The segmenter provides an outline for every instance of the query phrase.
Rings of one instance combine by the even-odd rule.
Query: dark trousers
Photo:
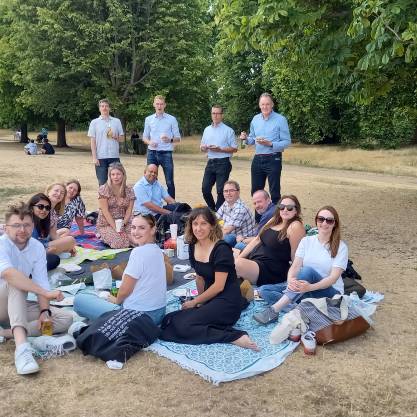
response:
[[[174,171],[174,168],[172,155],[172,151],[163,151],[149,150],[148,148],[147,157],[147,165],[152,164],[158,166],[162,166],[165,178],[168,193],[171,197],[175,199]]]
[[[251,194],[253,195],[254,192],[265,188],[266,179],[268,178],[269,189],[272,202],[276,205],[280,198],[280,180],[282,167],[281,152],[268,155],[255,155],[252,162],[251,169]]]
[[[104,159],[99,159],[99,166],[95,166],[96,174],[97,180],[98,178],[99,186],[100,186],[106,183],[108,178],[108,168],[111,163],[116,162],[120,162],[120,158],[108,158]]]
[[[227,158],[217,158],[209,159],[206,166],[202,183],[202,191],[204,199],[210,209],[217,211],[224,201],[223,190],[224,184],[229,178],[230,173],[232,169],[230,158],[226,157]],[[212,188],[216,183],[217,202],[214,201],[212,194]]]

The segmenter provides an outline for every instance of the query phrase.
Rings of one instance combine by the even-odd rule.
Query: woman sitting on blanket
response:
[[[290,263],[301,240],[305,235],[305,230],[302,222],[301,213],[301,207],[299,201],[295,195],[286,195],[281,197],[274,214],[270,221],[263,227],[258,236],[249,243],[243,251],[239,253],[235,260],[237,275],[248,280],[253,284],[260,286],[267,284],[272,284],[281,283],[286,281]],[[235,249],[235,254],[239,252]]]
[[[52,211],[52,203],[48,196],[42,193],[34,195],[29,201],[28,204],[33,213],[34,227],[32,234],[32,236],[43,244],[46,250],[47,256],[47,269],[50,270],[55,268],[60,264],[59,254],[66,252],[75,253],[75,241],[73,237],[69,236],[58,237],[55,220],[51,215]]]
[[[166,315],[161,325],[161,339],[178,343],[195,344],[231,343],[244,348],[258,350],[257,346],[249,337],[245,331],[237,330],[232,327],[238,320],[242,311],[247,305],[247,301],[242,297],[238,280],[236,275],[232,250],[228,244],[222,240],[222,232],[215,215],[208,207],[194,209],[189,216],[186,227],[185,236],[190,245],[189,251],[191,266],[195,269],[197,276],[196,281],[198,296],[192,300],[184,302],[181,310],[172,312]]]
[[[57,233],[60,235],[69,235],[72,223],[74,218],[78,226],[80,234],[84,234],[84,227],[85,209],[85,205],[80,195],[81,190],[81,186],[78,180],[72,179],[66,183],[66,196],[64,202],[65,203],[64,212],[59,218],[57,224]]]
[[[75,296],[74,303],[74,309],[78,314],[91,320],[95,319],[105,312],[123,308],[146,312],[156,324],[160,323],[165,314],[166,300],[166,276],[163,254],[159,247],[155,244],[156,224],[155,218],[150,214],[139,214],[133,218],[131,229],[131,239],[136,246],[131,252],[128,263],[124,271],[122,282],[116,297],[109,295],[107,299],[99,298],[96,294],[80,293]]]
[[[99,187],[98,193],[99,195],[99,213],[97,221],[97,232],[102,241],[111,247],[117,249],[122,248],[126,248],[130,246],[130,231],[133,207],[135,196],[132,186],[126,185],[126,172],[123,166],[120,162],[114,162],[109,166],[107,183]],[[116,226],[116,223],[121,223],[121,225]]]
[[[64,184],[56,182],[49,185],[45,190],[45,194],[51,202],[51,210],[50,215],[51,221],[56,227],[56,232],[59,237],[70,236],[70,229],[58,229],[58,221],[60,217],[64,214],[65,201],[67,192]]]
[[[348,260],[348,249],[345,243],[341,240],[339,215],[333,206],[324,206],[316,214],[315,221],[318,231],[318,235],[303,237],[296,251],[294,261],[288,272],[287,288],[277,302],[263,311],[254,315],[254,319],[263,324],[269,323],[277,320],[280,311],[289,304],[299,301],[303,298],[313,298],[332,297],[337,294],[344,294],[344,286],[341,274],[346,269]]]

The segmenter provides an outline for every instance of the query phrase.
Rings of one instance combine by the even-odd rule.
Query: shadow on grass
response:
[[[24,195],[29,194],[33,192],[33,189],[29,188],[17,187],[9,188],[11,187],[6,187],[4,188],[0,188],[0,199],[8,198],[20,195]]]

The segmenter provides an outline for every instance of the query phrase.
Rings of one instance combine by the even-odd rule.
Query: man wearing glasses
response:
[[[18,374],[24,375],[39,372],[39,367],[33,357],[31,347],[27,340],[27,336],[40,336],[40,323],[45,320],[51,320],[54,332],[59,333],[65,332],[72,323],[72,313],[49,306],[49,301],[55,299],[60,301],[64,298],[59,290],[51,291],[49,284],[46,267],[46,254],[43,245],[31,236],[34,225],[32,215],[27,205],[22,203],[19,205],[11,206],[5,215],[6,224],[4,235],[0,237],[0,323],[10,324],[10,329],[0,329],[0,342],[7,338],[14,338],[16,347],[15,354],[15,364]],[[36,293],[38,301],[27,301],[27,292]]]
[[[232,167],[230,160],[232,154],[237,151],[237,144],[234,131],[228,126],[223,123],[223,108],[219,105],[214,105],[211,110],[212,124],[205,128],[201,141],[200,150],[207,154],[208,159],[202,183],[202,191],[204,199],[208,207],[214,211],[219,209],[224,202],[223,189],[225,183],[229,178]],[[216,204],[212,195],[212,189],[215,183],[216,185],[217,199]]]
[[[282,165],[282,153],[291,143],[290,134],[287,119],[280,114],[273,111],[274,103],[271,95],[267,93],[263,93],[260,97],[259,102],[260,113],[254,116],[251,122],[249,135],[245,132],[241,132],[240,139],[247,141],[248,146],[255,144],[255,155],[252,162],[251,169],[251,194],[253,195],[255,191],[264,189],[267,177],[271,196],[272,203],[276,204],[280,198],[280,181]]]
[[[169,114],[165,113],[166,102],[164,96],[158,95],[154,98],[153,106],[156,112],[146,118],[145,121],[143,136],[143,142],[148,145],[147,158],[147,164],[153,164],[157,166],[161,165],[163,170],[169,195],[175,200],[174,169],[172,154],[174,149],[174,144],[180,142],[181,138],[177,121],[175,117]]]
[[[225,182],[223,192],[225,201],[217,212],[217,216],[223,221],[223,238],[230,246],[234,247],[236,244],[236,236],[239,235],[250,237],[256,235],[256,224],[250,210],[243,202],[240,198],[240,185],[235,181],[229,180]]]

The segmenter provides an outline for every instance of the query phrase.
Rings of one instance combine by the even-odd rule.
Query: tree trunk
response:
[[[126,118],[122,117],[121,120],[123,130],[125,134],[124,135],[123,152],[127,154],[129,154],[129,149],[127,141],[128,140],[127,137],[128,134],[126,130],[127,125],[127,121]]]
[[[21,132],[21,136],[20,143],[27,143],[29,142],[28,133],[28,129],[27,124],[26,122],[22,122],[20,128]]]
[[[67,143],[66,142],[66,133],[65,126],[66,128],[65,120],[61,118],[60,117],[57,121],[57,147],[68,147]]]

